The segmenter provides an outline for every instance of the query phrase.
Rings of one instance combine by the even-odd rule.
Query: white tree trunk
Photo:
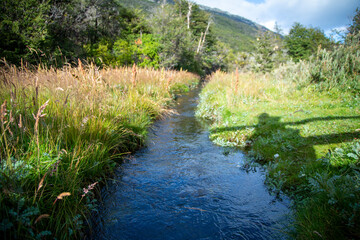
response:
[[[187,17],[187,28],[190,29],[190,18],[191,16],[193,3],[192,2],[188,2],[189,12],[188,10]]]
[[[203,33],[202,31],[201,36],[199,42],[198,47],[196,52],[199,53],[200,51],[200,50],[202,43],[203,37]]]
[[[204,34],[202,32],[200,39],[197,51],[198,54],[202,49],[204,45],[206,38],[207,33],[208,35],[209,29],[209,28],[212,22],[211,18],[210,16],[206,30]]]

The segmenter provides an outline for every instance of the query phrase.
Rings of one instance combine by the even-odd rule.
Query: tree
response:
[[[212,18],[210,14],[200,9],[199,5],[198,5],[187,0],[175,0],[175,8],[178,13],[180,18],[183,18],[183,21],[187,23],[187,28],[190,29],[195,38],[205,44],[209,47],[217,45],[216,38],[213,33],[213,24]]]
[[[256,53],[255,58],[257,65],[255,71],[269,72],[270,71],[274,68],[274,55],[276,50],[277,50],[274,44],[273,37],[271,32],[265,32],[258,36],[256,44]]]
[[[160,44],[158,40],[151,34],[141,34],[140,36],[136,35],[131,35],[127,40],[120,38],[114,43],[112,50],[113,55],[114,59],[111,65],[131,65],[135,62],[138,66],[145,67],[150,67],[159,68],[159,54]]]
[[[21,59],[33,64],[44,63],[52,65],[60,66],[66,62],[78,62],[77,58],[93,58],[100,64],[111,64],[114,60],[114,55],[111,50],[115,42],[121,38],[128,42],[133,40],[127,36],[139,35],[142,33],[149,33],[149,28],[147,28],[143,20],[136,12],[125,8],[118,4],[118,0],[45,0],[41,1],[31,0],[4,0],[0,6],[0,58],[5,57],[10,63],[19,64]]]
[[[104,60],[111,61],[111,54],[113,43],[120,38],[128,41],[128,36],[132,34],[137,34],[141,32],[148,32],[147,28],[143,23],[139,16],[135,12],[123,7],[115,0],[70,0],[66,1],[53,1],[50,14],[50,23],[48,27],[51,36],[48,40],[48,44],[47,48],[51,53],[60,47],[63,54],[71,61],[76,61],[77,58],[82,58],[91,57],[95,58],[100,57]],[[97,56],[101,52],[101,56]]]
[[[326,49],[330,49],[332,45],[330,39],[326,37],[324,33],[320,29],[311,27],[307,28],[299,23],[295,23],[291,29],[288,36],[285,37],[286,46],[288,49],[288,53],[295,61],[304,60],[308,59],[311,55],[316,53],[319,47]]]
[[[189,36],[191,36],[191,44],[195,50],[194,61],[193,65],[195,64],[197,70],[202,72],[208,74],[220,68],[225,70],[226,66],[224,60],[227,58],[217,57],[223,54],[221,53],[228,51],[226,46],[219,44],[213,32],[213,25],[214,25],[212,17],[210,14],[200,9],[199,5],[196,4],[187,0],[175,0],[174,10],[178,15],[179,21],[182,21],[188,31]]]
[[[34,0],[4,0],[0,5],[0,57],[5,58],[12,63],[19,63],[21,58],[23,58],[35,63],[35,59],[40,58],[36,54],[40,55],[39,49],[45,39],[48,35],[47,28],[46,29],[47,12],[50,6],[47,1],[41,1],[41,2]]]
[[[159,57],[160,55],[160,65],[163,67],[173,69],[178,69],[182,68],[191,71],[197,71],[197,65],[195,61],[195,40],[190,30],[187,29],[186,22],[176,11],[171,5],[164,5],[157,9],[151,20],[154,34],[158,37],[160,44]]]
[[[348,27],[349,34],[355,35],[359,33],[360,31],[360,10],[358,7],[356,10],[356,13],[352,20],[352,24]]]
[[[280,25],[276,22],[275,21],[274,27],[275,33],[279,35],[279,36],[283,35],[283,30]]]
[[[93,61],[99,65],[129,65],[134,63],[144,66],[161,67],[176,69],[185,69],[197,73],[209,72],[220,67],[225,68],[222,61],[225,57],[217,57],[228,51],[225,46],[219,45],[212,31],[212,23],[211,16],[194,3],[184,0],[175,0],[175,4],[168,4],[164,2],[151,19],[151,28],[138,10],[130,10],[121,6],[119,0],[45,0],[41,1],[31,0],[4,0],[0,7],[0,57],[5,57],[13,63],[20,63],[21,57],[35,64],[40,62],[61,67],[65,63],[77,63],[79,58]]]

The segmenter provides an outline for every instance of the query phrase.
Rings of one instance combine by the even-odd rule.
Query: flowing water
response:
[[[194,117],[194,111],[196,107],[198,98],[198,89],[179,98],[176,109],[179,114],[158,122],[153,127],[148,139],[147,147],[139,151],[130,158],[118,169],[115,179],[103,194],[103,201],[92,237],[94,239],[236,239],[285,239],[284,226],[289,223],[291,213],[288,200],[281,200],[271,195],[264,184],[264,174],[261,169],[249,172],[240,167],[245,161],[246,156],[241,151],[229,150],[216,146],[209,140],[207,127]]]

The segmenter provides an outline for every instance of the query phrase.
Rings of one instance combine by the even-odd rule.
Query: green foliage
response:
[[[305,176],[310,187],[308,195],[303,200],[298,201],[296,218],[299,223],[296,228],[295,236],[301,236],[301,239],[312,239],[317,237],[317,235],[327,239],[354,239],[360,236],[359,226],[360,222],[360,186],[359,182],[360,178],[359,164],[360,144],[359,140],[350,143],[344,144],[320,160],[322,164],[322,168],[313,176]]]
[[[133,62],[133,58],[134,49],[129,42],[124,39],[119,39],[115,41],[113,48],[113,53],[116,59],[116,63],[120,65],[131,65]]]
[[[274,68],[279,66],[280,64],[284,62],[287,56],[286,55],[283,44],[283,41],[280,36],[268,31],[259,35],[257,39],[256,46],[255,58],[256,64],[252,66],[254,71],[259,72],[271,72]],[[244,65],[247,63],[243,63]]]
[[[352,143],[343,145],[342,148],[336,148],[332,154],[330,156],[329,163],[333,166],[342,166],[355,165],[359,163],[360,161],[360,140],[356,141]]]
[[[286,45],[288,49],[288,53],[296,62],[300,60],[307,60],[311,55],[316,53],[316,52],[319,47],[325,49],[330,49],[332,45],[331,41],[328,39],[320,29],[309,27],[310,28],[305,27],[299,23],[295,23],[290,30],[289,35],[285,37]]]
[[[213,23],[209,14],[204,11],[197,5],[184,0],[178,2],[174,5],[167,5],[159,8],[149,24],[140,10],[133,10],[123,7],[115,0],[80,0],[58,1],[46,1],[39,4],[35,1],[13,1],[7,0],[1,10],[0,36],[5,39],[0,46],[0,57],[4,57],[12,63],[19,64],[21,58],[26,62],[44,64],[48,66],[53,65],[60,67],[67,63],[78,63],[78,59],[86,60],[94,62],[99,66],[109,66],[130,65],[134,63],[140,66],[148,66],[156,68],[162,67],[174,69],[185,69],[192,72],[207,73],[219,68],[225,69],[227,64],[225,54],[229,50],[225,46],[218,43],[213,32]],[[190,4],[192,8],[187,19]],[[220,61],[217,55],[223,55]],[[21,7],[25,4],[26,8]]]
[[[123,7],[115,0],[107,1],[103,0],[99,1],[89,0],[83,1],[77,0],[62,2],[53,2],[53,12],[51,16],[51,22],[48,26],[51,37],[46,48],[52,51],[58,47],[62,50],[63,54],[62,58],[66,57],[69,62],[77,62],[77,58],[83,58],[90,57],[95,59],[98,64],[109,64],[114,62],[111,49],[114,43],[117,39],[123,39],[128,41],[127,37],[132,34],[138,34],[141,32],[147,32],[147,28],[139,15],[132,11]]]
[[[185,69],[192,72],[201,72],[200,62],[198,60],[196,54],[197,45],[198,41],[193,34],[193,28],[187,30],[187,25],[183,16],[178,13],[177,9],[170,5],[164,5],[166,6],[159,7],[156,12],[152,17],[151,22],[154,34],[158,37],[160,44],[159,58],[161,67],[175,69]],[[203,28],[203,33],[206,31]]]
[[[19,63],[22,58],[26,59],[33,63],[35,63],[33,59],[39,59],[42,53],[38,51],[48,35],[48,32],[46,27],[47,17],[47,13],[50,8],[49,1],[41,1],[41,2],[34,0],[4,0],[0,7],[0,57],[5,58],[14,63]]]
[[[156,38],[151,34],[143,34],[141,40],[141,44],[137,44],[137,50],[138,62],[139,66],[143,67],[147,66],[148,67],[154,67],[156,70],[159,66],[160,60],[159,58],[160,44]]]
[[[218,42],[215,30],[220,34],[218,25],[218,19],[224,19],[224,14],[216,13],[215,19],[207,12],[203,10],[196,4],[183,0],[158,8],[157,13],[152,15],[150,22],[142,11],[121,6],[122,3],[128,6],[159,6],[159,3],[152,3],[141,1],[135,3],[127,1],[121,2],[114,0],[85,0],[43,1],[40,5],[35,1],[17,1],[7,0],[1,8],[0,36],[5,40],[0,45],[0,57],[5,57],[9,62],[20,65],[21,60],[35,64],[41,63],[47,66],[53,65],[59,67],[69,63],[74,64],[78,63],[78,59],[95,62],[99,66],[112,66],[137,64],[141,66],[162,67],[174,69],[182,69],[203,74],[207,74],[218,69],[228,70],[233,55],[229,45]],[[246,27],[246,19],[240,19],[232,17],[232,21],[243,21],[234,25],[235,27],[241,25],[246,34],[241,34],[242,38],[249,32],[254,32]],[[242,43],[249,43],[249,38]],[[234,28],[229,32],[233,32]]]
[[[266,32],[261,35],[257,40],[256,49],[256,54],[257,52],[256,59],[257,65],[254,71],[269,72],[274,68],[274,61],[273,54],[274,56],[276,50],[272,40],[272,35],[270,32]]]
[[[88,44],[84,46],[88,56],[93,58],[96,64],[100,66],[129,66],[135,63],[136,64],[141,67],[150,67],[159,68],[159,54],[158,54],[160,46],[159,42],[155,38],[152,34],[148,34],[133,34],[129,35],[125,38],[118,38],[114,42],[104,39],[97,43],[92,45]]]
[[[249,20],[239,16],[233,15],[218,9],[213,9],[205,7],[203,8],[213,15],[214,21],[214,32],[221,42],[228,44],[232,50],[236,53],[241,52],[245,52],[247,53],[254,52],[256,43],[256,39],[260,32],[265,32],[269,30]]]
[[[229,49],[230,49],[236,53],[240,51],[247,52],[251,52],[255,50],[255,44],[256,36],[259,31],[265,31],[266,29],[259,25],[247,19],[224,12],[218,9],[209,8],[202,6],[201,8],[211,15],[213,20],[212,32],[222,43],[227,45]],[[122,0],[122,4],[130,8],[135,8],[142,9],[145,14],[152,15],[152,10],[162,4],[164,0],[154,2],[145,0],[139,0],[135,1],[129,0]],[[169,3],[182,4],[182,8],[181,13],[183,18],[186,18],[187,10],[188,10],[186,1],[182,0],[170,1],[168,0]],[[192,24],[196,24],[196,21],[192,21]],[[198,32],[200,37],[202,31]],[[194,6],[194,10],[199,7]],[[205,22],[209,19],[205,18]],[[196,16],[195,12],[193,16]]]
[[[358,7],[356,10],[356,13],[352,20],[352,24],[348,27],[349,34],[354,35],[355,35],[359,34],[360,30],[360,10]]]
[[[301,61],[296,64],[290,62],[281,66],[279,69],[276,69],[274,74],[278,77],[294,81],[300,87],[307,87],[311,84],[319,90],[326,91],[332,89],[339,89],[352,92],[355,96],[359,94],[360,85],[359,84],[359,77],[360,71],[358,62],[360,61],[359,34],[357,35],[349,35],[346,40],[346,43],[337,46],[332,50],[321,49],[319,48],[316,54],[310,57],[308,61]]]
[[[3,40],[0,45],[0,56],[5,58],[12,63],[19,64],[21,59],[34,64],[41,62],[50,65],[61,66],[65,63],[70,62],[77,62],[77,58],[95,58],[98,64],[109,64],[114,62],[111,50],[112,46],[116,40],[120,38],[126,40],[129,35],[142,33],[147,33],[148,31],[144,21],[138,14],[119,5],[117,0],[98,0],[42,1],[39,5],[39,1],[18,1],[6,0],[0,9],[0,36]]]
[[[311,83],[317,83],[321,88],[326,89],[337,87],[344,89],[351,89],[355,94],[359,93],[360,89],[360,79],[359,75],[360,73],[360,69],[359,64],[357,64],[360,59],[360,53],[359,42],[358,38],[354,37],[352,40],[348,39],[348,45],[341,45],[337,47],[332,51],[328,51],[324,50],[319,51],[316,57],[311,58],[309,63],[311,67],[310,70],[310,79]]]
[[[94,44],[90,44],[84,45],[84,48],[87,53],[88,57],[90,57],[94,58],[96,64],[100,66],[104,64],[108,66],[112,64],[114,61],[114,57],[111,53],[111,48],[112,44],[111,42],[106,40],[107,39],[102,39],[101,41]]]

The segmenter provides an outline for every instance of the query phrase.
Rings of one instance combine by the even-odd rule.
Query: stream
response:
[[[234,239],[287,239],[286,227],[291,221],[290,201],[286,197],[278,198],[270,194],[264,182],[265,178],[264,171],[260,167],[252,171],[247,171],[241,167],[246,162],[246,155],[240,151],[233,149],[228,149],[214,145],[209,139],[209,133],[206,125],[195,118],[194,113],[197,104],[199,88],[184,95],[177,100],[176,110],[179,114],[156,122],[152,127],[145,147],[127,159],[116,172],[115,179],[109,182],[108,187],[103,190],[102,197],[103,201],[99,209],[91,239]]]

